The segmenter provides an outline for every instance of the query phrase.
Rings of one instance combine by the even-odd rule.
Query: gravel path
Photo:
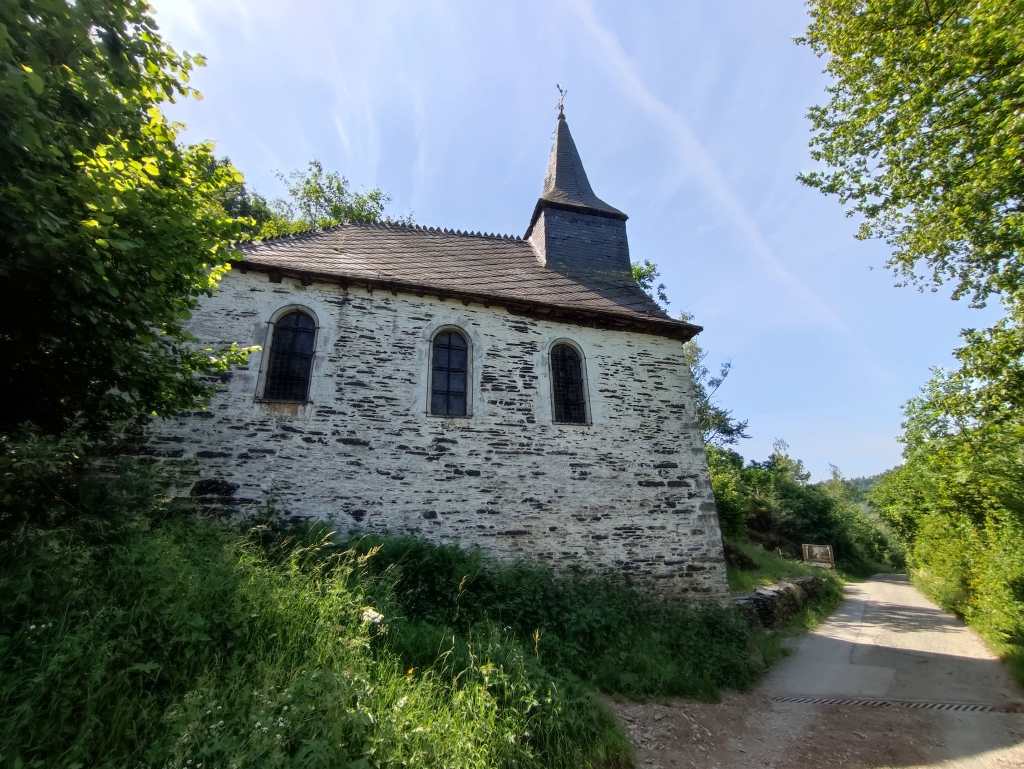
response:
[[[828,621],[793,644],[793,654],[774,667],[755,694],[728,693],[721,703],[710,705],[690,703],[659,704],[609,703],[627,728],[643,769],[686,767],[768,767],[772,769],[808,769],[820,767],[945,767],[959,769],[1024,767],[1024,695],[1004,667],[972,631],[923,597],[904,576],[880,575],[866,582],[847,586],[847,598]],[[810,699],[816,702],[787,702],[792,699]]]

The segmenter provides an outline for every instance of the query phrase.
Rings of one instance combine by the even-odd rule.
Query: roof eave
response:
[[[629,218],[625,213],[599,209],[584,205],[572,204],[556,201],[548,200],[542,197],[538,201],[523,239],[529,238],[536,223],[542,211],[546,208],[551,208],[600,217],[625,221]]]
[[[285,277],[301,280],[305,286],[313,282],[338,284],[346,289],[350,286],[361,286],[371,292],[380,289],[396,295],[400,292],[419,296],[428,295],[437,296],[443,300],[449,298],[458,299],[467,305],[472,302],[486,306],[501,306],[511,313],[540,319],[559,320],[585,326],[637,332],[676,339],[684,343],[690,340],[703,330],[701,326],[671,319],[633,317],[600,311],[566,307],[527,299],[513,299],[477,292],[446,288],[390,279],[374,279],[363,276],[331,274],[243,261],[233,262],[233,267],[244,273],[251,271],[267,274],[273,282],[279,282]]]

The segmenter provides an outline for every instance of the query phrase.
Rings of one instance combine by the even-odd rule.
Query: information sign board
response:
[[[802,544],[803,558],[805,562],[812,566],[816,566],[833,569],[835,568],[833,549],[831,545]]]

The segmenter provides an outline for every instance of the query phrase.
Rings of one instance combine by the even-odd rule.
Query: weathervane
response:
[[[558,109],[561,117],[563,115],[564,109],[564,99],[567,94],[567,90],[563,90],[560,85],[556,83],[556,87],[560,93],[560,97],[558,101]]]

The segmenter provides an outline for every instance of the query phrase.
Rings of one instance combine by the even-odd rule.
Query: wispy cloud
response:
[[[601,23],[588,0],[569,0],[569,4],[580,18],[586,30],[603,54],[602,58],[624,92],[631,98],[658,124],[673,137],[685,163],[693,171],[730,218],[768,272],[780,282],[787,286],[821,317],[842,330],[848,330],[839,316],[802,281],[791,273],[774,254],[756,223],[732,189],[708,152],[693,132],[684,116],[663,101],[651,90],[640,76],[634,64],[622,47],[616,35]]]

